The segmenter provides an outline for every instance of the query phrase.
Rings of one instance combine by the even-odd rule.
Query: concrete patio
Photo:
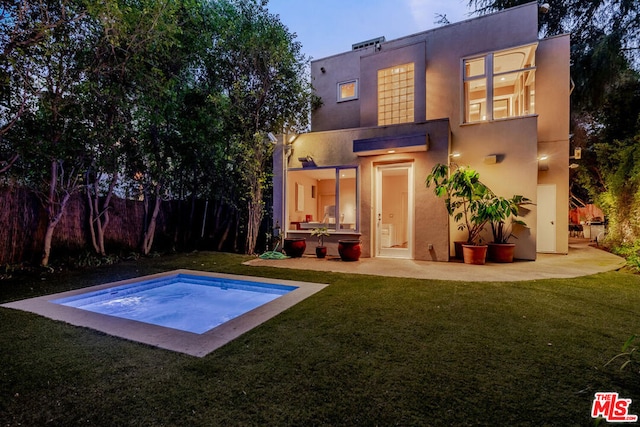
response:
[[[589,239],[575,239],[570,239],[568,254],[537,254],[537,261],[519,261],[509,264],[488,263],[482,266],[465,264],[457,261],[445,262],[436,262],[381,258],[362,258],[356,262],[344,262],[334,257],[319,259],[309,256],[279,260],[264,260],[259,258],[246,262],[245,265],[359,274],[366,274],[379,276],[468,281],[517,281],[556,278],[570,278],[617,270],[625,265],[624,259],[591,245]]]

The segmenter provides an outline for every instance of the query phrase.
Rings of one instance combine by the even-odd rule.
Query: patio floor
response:
[[[573,239],[569,241],[569,254],[537,254],[537,261],[519,261],[509,264],[488,263],[482,266],[465,264],[461,262],[439,262],[381,258],[362,258],[356,262],[344,262],[337,258],[318,259],[312,256],[279,260],[265,260],[258,258],[248,261],[246,265],[359,274],[364,274],[393,277],[470,281],[517,281],[556,278],[568,278],[584,276],[619,269],[625,265],[624,259],[590,245],[589,239]]]

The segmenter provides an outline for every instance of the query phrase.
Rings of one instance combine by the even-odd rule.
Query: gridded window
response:
[[[337,101],[340,102],[347,101],[355,99],[358,99],[358,79],[348,81],[339,83],[338,82],[338,86]]]
[[[412,122],[414,121],[414,89],[415,85],[414,66],[413,62],[380,70],[378,72],[378,125],[385,125]]]
[[[463,60],[464,74],[465,122],[474,122],[494,120],[535,114],[535,53],[537,45],[528,45],[517,48],[488,54],[481,57],[467,59]]]

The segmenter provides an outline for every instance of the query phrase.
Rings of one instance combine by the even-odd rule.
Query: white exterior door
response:
[[[536,242],[537,248],[537,252],[545,252],[552,253],[556,252],[556,225],[557,221],[556,214],[556,184],[544,185],[539,185],[537,191],[537,237]]]
[[[376,167],[375,191],[376,201],[374,213],[375,235],[375,255],[381,257],[412,259],[413,255],[413,234],[414,220],[413,216],[414,204],[413,166],[412,162],[403,164],[381,165]]]

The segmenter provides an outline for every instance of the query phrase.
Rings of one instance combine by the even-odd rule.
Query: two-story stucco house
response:
[[[532,3],[390,41],[381,38],[353,45],[353,50],[311,62],[312,82],[322,104],[313,111],[310,133],[279,136],[274,157],[274,221],[279,221],[286,236],[307,236],[307,251],[312,254],[315,246],[309,232],[323,222],[330,228],[329,253],[337,254],[337,240],[358,236],[362,242],[362,256],[447,261],[453,252],[453,241],[465,239],[442,202],[424,182],[435,163],[454,163],[476,169],[485,183],[500,196],[523,195],[535,201],[522,218],[529,228],[519,230],[515,258],[534,260],[537,252],[564,253],[568,251],[568,197],[570,64],[568,35],[538,40],[538,5]]]

